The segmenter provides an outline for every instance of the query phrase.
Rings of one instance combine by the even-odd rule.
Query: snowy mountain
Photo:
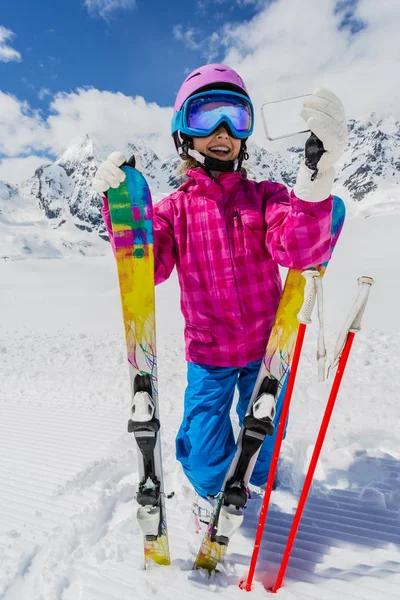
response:
[[[102,201],[91,187],[91,182],[98,166],[114,148],[100,144],[87,134],[80,142],[69,147],[54,163],[37,168],[34,175],[17,187],[0,181],[0,255],[18,258],[34,253],[40,256],[58,256],[74,254],[103,254],[106,248],[103,242],[107,237],[100,213]],[[397,198],[397,189],[400,182],[400,122],[391,117],[383,118],[372,115],[363,120],[349,122],[349,141],[335,185],[335,191],[344,198],[348,205],[350,215],[366,216],[386,212],[398,212],[400,204]],[[155,203],[182,183],[181,162],[176,155],[163,159],[141,140],[126,144],[121,150],[126,156],[140,155],[143,171],[150,185]],[[291,147],[285,152],[274,152],[250,143],[249,147],[250,159],[246,165],[249,177],[256,180],[269,179],[283,182],[290,188],[294,184],[299,161],[302,154],[302,147]]]
[[[34,199],[46,217],[52,221],[53,226],[61,227],[71,215],[74,219],[75,226],[79,229],[91,232],[95,229],[104,234],[100,210],[102,203],[100,198],[91,188],[91,182],[97,169],[94,155],[96,151],[95,143],[88,135],[80,143],[69,147],[54,163],[38,168],[32,177],[19,186],[19,192],[24,197]]]
[[[345,161],[338,179],[341,184],[348,192],[351,199],[359,205],[358,209],[361,216],[377,212],[398,211],[399,201],[398,187],[400,183],[400,122],[391,117],[383,119],[371,114],[371,117],[362,121],[350,120],[349,125],[349,144],[344,157]],[[373,210],[368,210],[369,206]]]

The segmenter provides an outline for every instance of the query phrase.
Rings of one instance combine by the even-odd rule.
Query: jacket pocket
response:
[[[195,342],[199,342],[205,344],[212,343],[213,339],[212,335],[209,329],[190,325],[186,325],[185,331],[186,337]]]
[[[260,212],[253,210],[241,210],[241,219],[244,226],[249,228],[258,230],[263,231],[265,230],[265,225],[263,216]]]
[[[265,245],[266,226],[265,225],[263,214],[258,211],[252,210],[243,210],[241,213],[242,231],[243,237],[243,242],[246,254],[252,254],[264,259],[266,250]]]

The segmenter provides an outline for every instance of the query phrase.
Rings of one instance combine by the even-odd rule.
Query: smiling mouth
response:
[[[231,151],[230,149],[224,146],[214,146],[210,148],[209,147],[209,151],[216,155],[220,157],[224,157],[228,155]]]

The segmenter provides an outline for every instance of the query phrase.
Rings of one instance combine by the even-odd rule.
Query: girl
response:
[[[186,357],[188,366],[183,419],[176,440],[176,455],[197,494],[194,513],[207,524],[210,506],[206,498],[218,494],[235,449],[230,413],[236,385],[240,394],[236,408],[241,425],[255,383],[282,290],[278,265],[303,269],[330,259],[333,165],[344,150],[347,129],[343,106],[336,96],[327,90],[319,88],[304,104],[302,115],[308,127],[322,142],[325,150],[314,171],[309,169],[307,151],[300,167],[295,187],[291,193],[281,184],[268,181],[256,182],[247,179],[241,165],[247,157],[246,141],[253,131],[254,110],[244,83],[237,73],[224,65],[210,64],[197,69],[186,78],[177,95],[172,122],[172,133],[176,149],[188,166],[187,179],[180,188],[154,206],[155,247],[155,284],[165,281],[176,266],[181,290],[181,307],[185,322]],[[119,167],[127,160],[120,152],[113,152],[99,168],[94,181],[94,189],[103,195],[111,187],[117,188],[126,176]],[[250,482],[258,487],[267,481],[275,436],[267,436],[262,446]],[[112,233],[107,202],[104,198],[103,215],[110,237]]]

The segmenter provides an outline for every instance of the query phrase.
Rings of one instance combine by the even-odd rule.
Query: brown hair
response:
[[[184,159],[180,166],[179,170],[179,174],[183,177],[186,175],[186,171],[193,168],[201,167],[202,165],[196,161],[193,157],[189,157]]]

